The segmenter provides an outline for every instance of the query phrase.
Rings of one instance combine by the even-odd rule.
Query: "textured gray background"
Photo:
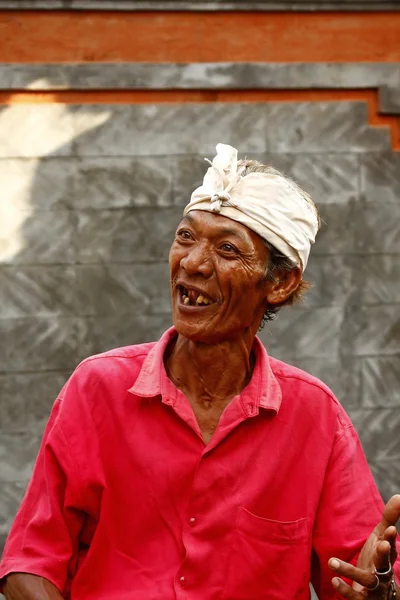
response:
[[[296,179],[315,198],[324,223],[305,275],[315,286],[302,306],[283,310],[277,321],[263,331],[261,336],[271,354],[308,370],[330,385],[350,414],[361,437],[374,474],[385,498],[400,489],[400,373],[399,369],[400,341],[400,153],[392,152],[389,129],[369,127],[365,102],[289,102],[260,104],[108,105],[17,105],[0,108],[0,543],[4,540],[31,471],[43,427],[58,390],[77,363],[86,356],[117,346],[157,339],[170,323],[167,255],[173,233],[192,188],[200,182],[206,167],[203,157],[213,158],[217,141],[238,146],[241,155],[266,161]]]
[[[28,88],[35,91],[78,90],[159,90],[163,89],[184,90],[236,90],[241,89],[284,90],[341,90],[345,89],[360,90],[379,89],[379,109],[382,114],[400,114],[400,65],[396,63],[309,63],[295,62],[291,63],[233,62],[162,63],[140,62],[102,63],[92,62],[90,63],[0,63],[0,90],[19,90]]]

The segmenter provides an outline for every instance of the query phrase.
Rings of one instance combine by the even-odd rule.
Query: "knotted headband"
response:
[[[279,173],[251,173],[242,177],[245,165],[238,170],[237,150],[231,146],[219,143],[216,148],[217,153],[204,177],[203,184],[192,193],[190,203],[184,208],[184,215],[193,210],[203,210],[219,214],[243,224],[254,231],[305,271],[311,246],[314,242],[319,226],[318,217],[315,207],[307,195]]]

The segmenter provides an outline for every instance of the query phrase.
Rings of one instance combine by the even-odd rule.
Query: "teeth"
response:
[[[197,298],[196,303],[198,305],[202,304],[204,305],[208,305],[212,303],[212,300],[205,297],[201,295]]]
[[[197,297],[195,304],[199,306],[200,305],[207,305],[212,304],[213,300],[209,299],[201,294]],[[187,305],[191,304],[191,301],[187,291],[185,289],[185,293],[182,294],[182,300],[185,305]]]

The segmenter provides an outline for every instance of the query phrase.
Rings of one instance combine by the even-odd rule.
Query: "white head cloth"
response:
[[[216,213],[241,223],[254,231],[305,271],[311,246],[314,242],[318,229],[318,218],[314,205],[289,181],[282,176],[272,173],[252,173],[242,177],[243,169],[237,172],[237,150],[231,146],[219,143],[216,148],[217,153],[204,177],[203,184],[192,193],[190,203],[184,208],[184,215],[193,210],[203,210]]]

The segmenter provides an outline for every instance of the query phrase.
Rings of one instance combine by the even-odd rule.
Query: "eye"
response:
[[[191,233],[187,230],[178,230],[176,234],[176,237],[180,238],[182,240],[189,240],[193,239]]]
[[[237,251],[236,247],[229,243],[225,243],[221,245],[221,250],[222,250],[226,253],[232,254],[230,253],[236,253]]]

